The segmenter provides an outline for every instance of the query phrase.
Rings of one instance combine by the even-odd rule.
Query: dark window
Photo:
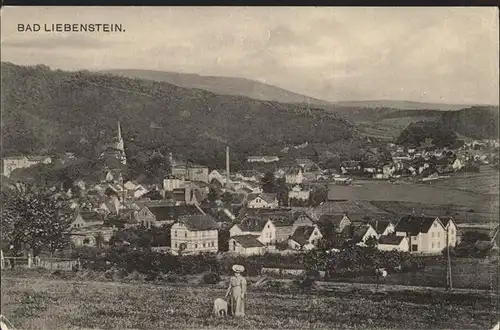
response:
[[[414,244],[412,246],[412,251],[418,251],[418,245]]]
[[[198,244],[195,244],[194,246],[195,250],[198,246]]]

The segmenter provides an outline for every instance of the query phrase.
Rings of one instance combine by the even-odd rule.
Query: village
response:
[[[351,185],[358,180],[382,180],[397,184],[401,182],[422,182],[446,179],[447,175],[466,170],[475,171],[481,166],[498,164],[496,153],[484,151],[498,149],[498,140],[471,141],[456,150],[401,146],[389,142],[384,151],[379,148],[368,148],[361,159],[342,161],[338,169],[322,169],[311,159],[280,160],[278,156],[269,155],[247,157],[249,167],[260,168],[231,173],[230,150],[226,147],[226,169],[211,169],[206,166],[175,159],[171,153],[168,157],[170,168],[162,183],[146,184],[133,180],[124,181],[121,166],[127,163],[120,123],[114,141],[104,146],[100,156],[107,160],[100,182],[86,182],[82,179],[75,181],[73,187],[58,194],[65,202],[66,212],[71,214],[72,220],[65,234],[74,247],[87,246],[107,246],[118,231],[139,228],[159,228],[167,233],[169,240],[149,247],[153,250],[177,254],[215,253],[224,252],[240,255],[262,255],[266,253],[297,253],[320,248],[337,251],[348,246],[374,246],[383,251],[400,251],[426,255],[441,254],[445,246],[455,247],[460,241],[461,231],[453,217],[443,214],[426,215],[415,212],[393,216],[385,214],[366,214],[363,201],[333,200],[328,195],[329,185]],[[54,159],[48,156],[20,156],[3,158],[3,173],[7,178],[15,170],[39,164],[50,164]],[[482,241],[477,243],[498,250],[498,226],[489,233],[492,244]],[[113,244],[131,244],[125,240],[113,239]],[[65,161],[73,161],[75,157],[68,154]]]

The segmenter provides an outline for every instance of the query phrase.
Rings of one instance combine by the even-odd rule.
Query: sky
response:
[[[363,100],[398,100],[466,104],[499,104],[499,22],[498,9],[491,7],[406,7],[351,8],[347,7],[77,7],[3,7],[1,11],[1,60],[23,65],[45,64],[53,68],[68,70],[142,69],[250,78],[298,93],[330,101]],[[107,33],[73,32],[18,32],[17,24],[45,24],[70,23],[121,23],[126,32]]]

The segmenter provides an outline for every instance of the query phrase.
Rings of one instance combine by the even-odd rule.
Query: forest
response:
[[[219,95],[206,91],[178,87],[162,82],[127,78],[85,71],[73,72],[54,70],[42,65],[32,67],[20,66],[2,62],[2,90],[1,99],[3,111],[2,132],[2,156],[18,154],[54,154],[72,151],[78,156],[90,159],[94,158],[99,148],[116,134],[118,120],[121,124],[128,158],[141,157],[148,159],[154,152],[169,153],[215,168],[224,166],[225,146],[230,145],[232,164],[238,166],[250,155],[265,153],[270,149],[291,144],[310,143],[330,143],[358,139],[358,131],[354,125],[337,114],[303,105],[254,100],[246,97]]]

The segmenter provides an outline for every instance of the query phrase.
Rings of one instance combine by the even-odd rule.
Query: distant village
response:
[[[344,240],[330,249],[337,252],[345,243],[366,246],[375,242],[378,249],[388,251],[394,250],[422,254],[439,254],[446,246],[456,246],[459,240],[458,227],[453,218],[448,216],[430,216],[415,213],[403,215],[398,219],[388,219],[384,216],[368,215],[355,211],[360,202],[343,201],[344,208],[330,206],[326,193],[320,199],[312,202],[312,195],[320,189],[328,191],[328,184],[349,185],[359,179],[423,182],[444,179],[450,173],[466,170],[472,171],[481,165],[498,165],[498,155],[484,151],[499,147],[498,140],[472,140],[456,150],[403,146],[388,142],[385,148],[368,148],[361,159],[342,161],[338,169],[323,169],[311,159],[298,159],[283,162],[278,156],[266,155],[247,157],[249,165],[273,164],[272,180],[279,180],[284,183],[284,194],[268,189],[263,182],[267,174],[257,169],[231,172],[230,149],[226,148],[226,169],[210,169],[206,166],[181,160],[169,154],[170,172],[161,182],[146,184],[131,180],[125,182],[120,167],[128,162],[119,122],[116,139],[103,148],[101,156],[106,162],[100,182],[96,183],[77,180],[74,187],[61,194],[73,219],[67,234],[74,246],[95,246],[108,243],[115,232],[123,228],[163,228],[170,231],[170,245],[150,247],[155,250],[178,254],[225,251],[242,255],[261,255],[267,252],[284,253],[296,253],[317,248],[321,241],[333,233]],[[49,164],[56,160],[49,156],[17,156],[3,158],[3,175],[9,177],[13,171],[39,164]],[[227,241],[221,242],[219,233],[222,229],[230,232]],[[73,154],[66,154],[65,161],[77,159]],[[498,237],[498,227],[492,236]],[[328,233],[321,228],[332,228]]]

